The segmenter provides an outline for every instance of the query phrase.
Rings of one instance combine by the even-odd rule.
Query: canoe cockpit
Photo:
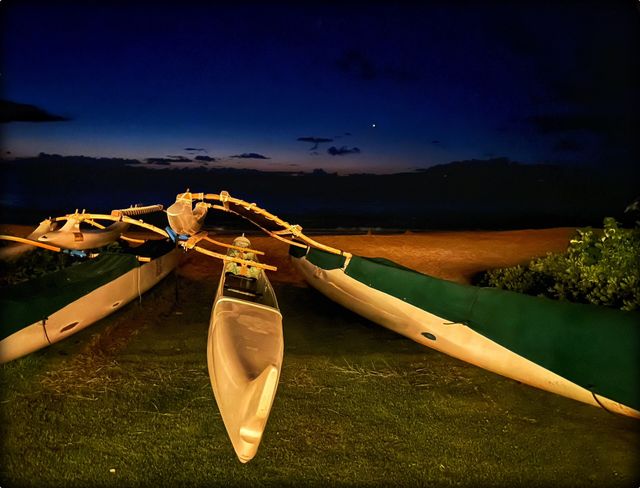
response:
[[[256,277],[244,276],[227,271],[225,274],[225,278],[222,293],[224,297],[236,298],[265,305],[271,307],[277,308],[277,303],[273,289],[263,273],[261,273]]]
[[[269,307],[278,308],[277,300],[272,287],[263,269],[260,269],[255,250],[250,249],[251,242],[243,235],[237,238],[233,242],[232,248],[228,250],[227,256],[244,260],[244,263],[226,262],[223,270],[222,289],[219,293],[224,297],[239,299],[260,304]],[[252,266],[248,263],[256,263],[257,266]]]

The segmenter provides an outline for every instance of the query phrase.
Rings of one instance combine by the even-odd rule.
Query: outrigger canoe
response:
[[[420,273],[385,259],[336,254],[317,249],[291,246],[290,253],[293,264],[309,284],[335,302],[374,322],[426,346],[514,380],[617,413],[640,418],[640,314],[598,306],[556,301],[498,289],[462,285]]]
[[[208,369],[213,392],[227,432],[237,456],[244,464],[255,456],[261,440],[276,393],[283,357],[283,341],[282,318],[274,291],[263,269],[225,260],[211,315],[207,347]],[[258,263],[255,255],[249,248],[250,242],[244,237],[234,240],[234,248],[228,250],[228,256]],[[247,253],[238,249],[246,247]]]
[[[238,215],[248,220],[271,236],[289,244],[292,263],[310,285],[334,301],[374,322],[421,344],[514,380],[617,413],[640,418],[640,313],[621,311],[600,306],[569,303],[502,290],[462,285],[426,275],[381,258],[364,258],[320,243],[305,235],[300,226],[290,224],[256,205],[230,196],[227,192],[215,193],[188,193],[192,200],[210,200],[209,207]]]
[[[56,272],[8,287],[0,292],[0,364],[23,356],[64,339],[72,335],[121,308],[157,284],[177,266],[180,252],[172,241],[148,241],[137,247],[127,247],[123,253],[106,253]]]

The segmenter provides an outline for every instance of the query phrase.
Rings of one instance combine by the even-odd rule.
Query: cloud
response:
[[[362,80],[366,80],[367,81],[376,79],[379,75],[379,71],[372,60],[360,51],[352,49],[344,52],[340,58],[335,63],[336,67],[343,73],[354,76]]]
[[[206,152],[208,151],[204,148],[186,147],[188,148],[184,148],[185,151],[192,152]]]
[[[102,157],[96,157],[80,155],[65,156],[58,154],[52,154],[40,152],[36,158],[18,158],[22,160],[27,159],[34,159],[41,163],[49,164],[53,166],[62,165],[94,165],[102,167],[113,167],[140,164],[140,161],[136,159],[116,158]]]
[[[271,158],[260,154],[251,152],[252,153],[243,153],[238,155],[234,155],[230,156],[231,158],[240,159],[271,159]]]
[[[341,156],[351,154],[358,154],[362,151],[357,147],[349,148],[347,146],[343,146],[339,148],[335,147],[336,146],[331,146],[327,151],[329,155],[336,156]]]
[[[194,158],[196,162],[197,161],[212,162],[216,161],[216,158],[208,156],[203,155],[199,155]]]
[[[576,140],[572,139],[564,138],[566,139],[561,139],[556,142],[553,147],[554,151],[559,152],[577,152],[583,150],[584,146]]]
[[[404,65],[399,63],[397,59],[392,63],[377,63],[365,53],[356,49],[351,49],[344,52],[341,57],[335,61],[335,65],[339,71],[347,75],[355,77],[361,80],[368,81],[379,79],[387,79],[398,82],[416,81],[419,77],[416,72]]]
[[[543,115],[532,116],[527,119],[536,129],[539,133],[548,134],[561,132],[580,131],[587,131],[598,132],[606,130],[606,124],[603,119],[591,115],[577,114],[549,114]]]
[[[319,148],[318,147],[319,143],[333,142],[333,139],[329,138],[309,136],[306,137],[299,137],[298,136],[297,141],[308,142],[313,144],[309,151],[313,151]]]
[[[183,163],[192,162],[192,160],[181,156],[168,156],[165,158],[146,158],[145,161],[149,164],[155,164],[168,165],[172,163]]]
[[[18,103],[6,100],[0,100],[0,123],[19,122],[48,122],[69,121],[69,118],[52,114],[40,108],[33,105]]]

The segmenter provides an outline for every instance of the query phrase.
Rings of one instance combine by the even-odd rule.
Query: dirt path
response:
[[[319,242],[363,256],[374,257],[384,257],[421,272],[461,283],[469,283],[472,276],[477,272],[491,268],[509,266],[527,262],[535,256],[542,256],[549,252],[563,252],[575,230],[571,228],[555,228],[553,229],[506,231],[471,231],[411,233],[395,235],[351,235],[313,236]],[[273,282],[300,284],[304,283],[289,263],[287,245],[267,237],[252,237],[252,246],[267,253],[263,261],[278,267],[278,271],[269,275]],[[219,263],[200,255],[190,254],[185,258],[180,273],[193,279],[207,279],[218,274]],[[218,241],[231,242],[233,237],[217,236]]]
[[[408,233],[395,235],[339,235],[313,236],[318,241],[358,255],[373,257],[384,257],[405,266],[427,274],[462,283],[469,283],[472,276],[477,272],[491,268],[508,266],[528,262],[532,257],[544,255],[548,252],[563,252],[576,229],[570,228],[551,228],[508,231],[460,231]],[[270,237],[251,237],[253,247],[266,253],[263,261],[278,267],[278,272],[269,274],[273,282],[304,284],[289,262],[287,245]],[[217,260],[195,253],[190,253],[183,258],[180,274],[194,280],[218,280],[220,264]],[[0,225],[0,232],[24,237],[32,231],[30,226]],[[230,243],[234,236],[217,235],[215,239]],[[129,232],[132,237],[145,237],[143,232]],[[213,246],[209,245],[211,249],[220,250]]]

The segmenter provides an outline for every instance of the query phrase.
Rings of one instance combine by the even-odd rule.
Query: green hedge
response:
[[[588,303],[618,308],[624,310],[635,310],[640,308],[640,228],[621,228],[619,223],[613,218],[604,218],[604,229],[595,230],[590,228],[580,229],[571,241],[566,252],[562,254],[549,254],[544,257],[535,259],[526,265],[490,270],[482,274],[477,281],[478,285],[495,287],[523,293],[582,303]]]

